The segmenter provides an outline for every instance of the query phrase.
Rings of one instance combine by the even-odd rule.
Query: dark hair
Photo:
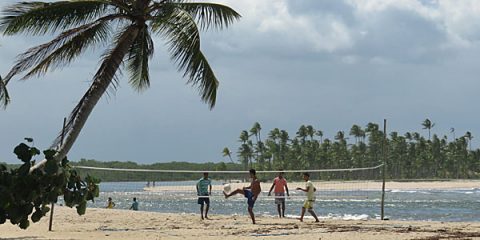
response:
[[[250,169],[249,172],[250,173],[254,175],[256,175],[256,170],[254,169]]]
[[[134,196],[133,201],[136,201],[136,197],[135,198]]]
[[[310,177],[310,174],[308,172],[304,172],[303,175],[309,177]]]

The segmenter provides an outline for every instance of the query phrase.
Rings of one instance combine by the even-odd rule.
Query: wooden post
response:
[[[53,201],[51,204],[50,214],[49,225],[49,231],[52,231],[53,218],[54,210],[55,203]],[[64,118],[62,131],[61,140],[60,144],[63,145],[64,135],[65,135],[66,121],[68,119]]]
[[[381,208],[381,220],[384,220],[384,206],[385,192],[385,188],[386,170],[386,156],[387,158],[386,149],[386,141],[387,137],[386,128],[387,121],[388,120],[384,119],[384,136],[382,144],[383,162],[383,166],[382,173],[383,177],[382,186]]]

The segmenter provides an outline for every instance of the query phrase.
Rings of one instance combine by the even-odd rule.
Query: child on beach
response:
[[[113,201],[111,197],[108,198],[108,199],[106,208],[109,209],[111,209],[115,207],[115,203]]]
[[[201,218],[203,220],[205,215],[205,220],[206,219],[210,219],[208,217],[209,206],[210,204],[209,197],[211,193],[212,188],[211,181],[208,177],[208,172],[203,173],[203,178],[200,179],[197,184],[196,187],[198,199],[198,204],[200,204]],[[204,204],[206,204],[205,214],[204,216],[203,213],[204,208]]]
[[[138,203],[136,197],[134,197],[133,200],[133,202],[130,208],[130,210],[138,211]]]
[[[275,178],[271,187],[269,191],[268,196],[270,196],[273,189],[275,189],[274,191],[275,199],[275,203],[277,206],[278,213],[280,218],[285,218],[285,189],[288,197],[289,196],[289,192],[286,179],[283,176],[284,172],[279,172],[278,177]]]
[[[254,215],[253,210],[254,205],[261,191],[260,181],[257,179],[256,174],[256,170],[254,169],[250,169],[249,173],[252,180],[250,186],[246,187],[244,187],[241,189],[237,189],[229,194],[223,192],[225,196],[225,198],[229,198],[230,197],[237,194],[241,194],[245,196],[247,198],[248,210],[250,216],[253,224],[256,224]]]
[[[305,189],[299,188],[296,189],[307,193],[307,198],[304,203],[301,214],[300,218],[298,218],[302,223],[303,221],[304,216],[306,209],[307,209],[310,214],[315,218],[316,222],[319,222],[319,220],[315,213],[313,209],[313,205],[315,200],[315,193],[314,193],[316,190],[312,183],[309,179],[310,175],[307,172],[303,174],[303,178],[306,183],[306,187]]]

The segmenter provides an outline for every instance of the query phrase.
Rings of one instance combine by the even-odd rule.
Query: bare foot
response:
[[[205,219],[210,220],[212,220],[206,216],[205,215]]]
[[[317,223],[321,221],[317,220],[314,222],[318,222]]]
[[[204,220],[204,218],[205,217],[201,216],[201,220]]]
[[[303,218],[298,218],[296,219],[301,221],[299,222],[303,222]]]

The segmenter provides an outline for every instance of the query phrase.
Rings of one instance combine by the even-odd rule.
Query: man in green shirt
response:
[[[200,208],[201,212],[201,219],[203,220],[205,215],[205,218],[206,219],[208,219],[208,215],[209,207],[210,204],[209,197],[211,193],[212,188],[211,181],[208,177],[208,172],[205,172],[203,178],[200,179],[197,184],[196,187],[198,199],[198,204],[202,205],[201,206]],[[203,212],[204,208],[204,204],[206,204],[205,214],[204,216]]]
[[[303,219],[306,209],[308,209],[308,212],[315,218],[316,222],[319,222],[319,220],[315,213],[313,209],[313,205],[315,200],[315,193],[314,193],[316,190],[312,183],[309,179],[310,175],[307,172],[303,174],[304,181],[306,182],[306,187],[305,189],[299,188],[296,189],[307,193],[307,198],[304,203],[301,214],[300,218],[297,218],[303,223]]]

